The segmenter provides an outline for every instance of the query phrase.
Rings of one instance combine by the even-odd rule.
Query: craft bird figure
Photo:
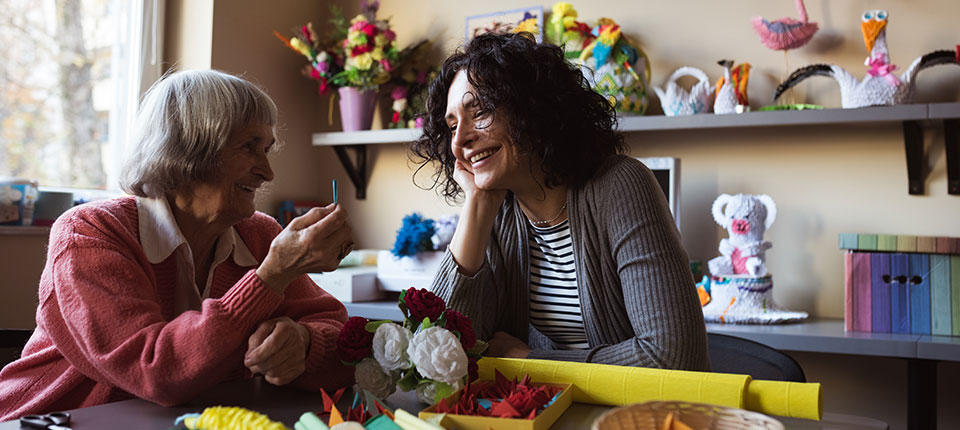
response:
[[[905,72],[899,76],[893,73],[897,68],[890,60],[886,42],[887,12],[883,10],[867,10],[862,16],[861,28],[865,44],[869,54],[864,64],[869,67],[867,74],[861,81],[839,66],[826,64],[815,64],[798,69],[779,85],[774,94],[775,101],[785,92],[810,76],[820,75],[832,77],[839,83],[841,94],[841,104],[843,108],[852,108],[881,105],[893,105],[912,102],[915,91],[915,80],[919,71],[936,65],[947,64],[960,64],[960,44],[955,51],[940,50],[929,53],[915,59]]]
[[[731,60],[722,60],[717,63],[724,68],[724,76],[716,82],[716,94],[714,104],[714,113],[722,114],[731,113],[741,113],[745,111],[749,105],[747,93],[747,84],[751,65],[748,63],[743,63],[734,67],[734,62]]]
[[[785,51],[798,48],[806,44],[818,30],[818,24],[809,22],[803,0],[795,0],[796,7],[801,19],[799,20],[788,17],[770,21],[758,16],[753,18],[753,27],[760,36],[764,45],[771,49]]]

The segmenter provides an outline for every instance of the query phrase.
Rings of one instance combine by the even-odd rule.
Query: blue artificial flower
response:
[[[413,213],[403,218],[402,227],[398,230],[392,253],[399,257],[415,255],[417,252],[433,250],[433,244],[431,238],[435,232],[434,220],[422,217],[419,213]]]

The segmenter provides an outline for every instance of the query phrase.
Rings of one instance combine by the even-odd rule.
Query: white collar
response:
[[[165,260],[179,247],[187,242],[174,218],[168,202],[166,198],[148,198],[136,197],[138,212],[140,236],[140,243],[149,261],[153,264],[157,264]],[[215,261],[222,261],[232,251],[234,262],[240,267],[258,266],[259,262],[253,255],[232,226],[221,234],[217,241],[215,256]]]

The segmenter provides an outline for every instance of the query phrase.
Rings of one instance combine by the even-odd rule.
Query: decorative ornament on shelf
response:
[[[443,300],[428,290],[410,288],[401,292],[398,305],[404,316],[402,325],[388,321],[370,321],[362,317],[351,317],[341,330],[337,345],[342,362],[355,366],[355,378],[359,388],[369,391],[379,398],[385,398],[399,388],[403,391],[416,390],[418,399],[431,405],[462,387],[468,375],[476,380],[477,362],[486,347],[486,342],[477,340],[469,318],[447,307]]]
[[[592,29],[588,24],[576,20],[578,14],[572,5],[567,2],[558,2],[553,5],[551,15],[545,31],[547,40],[563,49],[565,58],[572,60],[578,59],[583,50],[589,46],[596,38],[592,33]]]
[[[617,111],[635,114],[644,114],[649,103],[648,89],[650,78],[650,61],[646,54],[623,34],[619,25],[610,18],[600,18],[597,25],[593,27],[590,34],[594,38],[583,49],[575,62],[580,65],[585,78],[592,89],[607,98]]]
[[[771,227],[777,216],[777,208],[772,198],[767,195],[721,194],[712,204],[712,213],[716,222],[728,231],[729,237],[721,240],[719,246],[720,255],[707,263],[712,276],[706,277],[697,285],[706,322],[733,323],[756,323],[767,324],[807,319],[807,313],[781,310],[774,302],[772,292],[773,282],[765,263],[765,251],[773,247],[770,242],[763,240],[764,232]]]
[[[747,86],[751,65],[748,63],[744,63],[734,66],[733,60],[722,60],[718,62],[724,69],[724,76],[717,81],[716,88],[716,94],[713,109],[715,114],[742,113],[750,110],[749,102],[747,94]]]
[[[422,115],[426,112],[425,101],[428,84],[435,77],[439,70],[437,66],[428,64],[425,58],[431,46],[430,42],[425,40],[402,50],[398,56],[398,64],[395,68],[391,82],[394,86],[391,92],[392,107],[393,113],[388,128],[422,128],[424,119]]]
[[[783,78],[790,69],[788,51],[792,49],[797,49],[807,44],[818,30],[818,24],[809,21],[803,0],[795,0],[795,4],[800,20],[788,17],[778,19],[773,21],[769,21],[759,16],[753,17],[753,28],[760,35],[762,43],[767,47],[774,50],[780,50],[784,52],[785,65]],[[794,103],[792,91],[790,105]]]
[[[712,98],[714,89],[710,84],[709,79],[703,71],[693,67],[686,66],[678,69],[670,76],[664,90],[654,86],[654,90],[658,96],[665,116],[677,116],[690,115],[709,112],[712,106]],[[680,86],[676,81],[684,76],[691,76],[697,78],[698,82],[693,85],[689,91]]]
[[[891,63],[886,42],[887,12],[883,10],[867,10],[861,17],[861,29],[868,54],[864,64],[870,68],[863,80],[859,80],[846,70],[836,65],[816,64],[804,67],[795,71],[776,88],[774,100],[778,99],[782,94],[810,76],[820,75],[834,78],[840,86],[842,108],[848,108],[911,103],[915,94],[917,74],[923,69],[942,64],[960,64],[960,44],[953,50],[940,50],[931,52],[915,59],[905,72],[899,76],[893,74],[898,67]]]

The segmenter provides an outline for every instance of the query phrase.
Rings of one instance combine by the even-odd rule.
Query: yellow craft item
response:
[[[664,422],[662,429],[665,430],[694,430],[694,429],[682,422],[677,418],[676,419],[673,412],[669,412]]]
[[[434,424],[429,423],[409,413],[402,409],[396,409],[394,413],[395,417],[394,422],[404,430],[444,430],[444,428]]]
[[[271,430],[286,430],[286,427],[280,422],[271,421],[266,415],[253,411],[238,407],[228,407],[218,406],[206,408],[197,419],[188,418],[183,422],[189,429],[204,430],[252,430],[256,429]]]
[[[800,383],[776,381],[754,381],[747,375],[655,369],[585,363],[539,360],[497,358],[485,357],[478,362],[480,379],[494,379],[494,368],[508,378],[522,378],[528,374],[534,382],[549,383],[573,383],[573,401],[583,403],[616,406],[656,400],[674,400],[718,405],[750,410],[767,414],[818,420],[822,418],[822,393],[820,383]]]
[[[744,408],[744,397],[750,376],[717,373],[667,370],[586,363],[540,360],[493,358],[487,357],[478,361],[480,379],[494,379],[494,368],[508,378],[522,378],[528,374],[534,382],[569,383],[574,385],[572,392],[574,402],[618,406],[655,400],[679,400],[740,408]]]
[[[344,420],[341,414],[335,406],[331,406],[330,417],[328,421],[328,427],[332,427],[345,421]]]
[[[754,380],[748,385],[746,404],[746,409],[767,414],[818,420],[822,419],[822,392],[820,383],[804,383],[758,380]]]

